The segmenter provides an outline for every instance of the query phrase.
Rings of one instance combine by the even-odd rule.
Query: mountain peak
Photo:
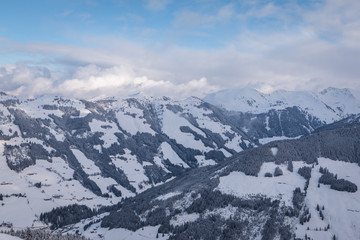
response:
[[[254,89],[249,88],[233,89],[227,89],[207,95],[203,100],[208,102],[214,105],[219,106],[231,111],[247,112],[252,113],[265,113],[271,109],[280,110],[289,107],[297,107],[326,122],[331,122],[347,116],[350,114],[359,113],[360,111],[360,103],[352,94],[348,88],[341,89],[330,87],[318,93],[313,93],[305,91],[297,91],[277,90],[268,94],[263,94]]]
[[[319,94],[324,95],[332,94],[333,95],[340,95],[352,97],[354,98],[354,97],[350,89],[346,88],[339,88],[329,87],[319,92]]]
[[[234,111],[249,112],[256,112],[254,113],[262,112],[264,107],[268,108],[269,106],[264,94],[261,93],[255,89],[247,87],[243,88],[227,89],[222,90],[218,92],[212,93],[206,96],[203,100],[210,103],[224,108],[228,110]]]

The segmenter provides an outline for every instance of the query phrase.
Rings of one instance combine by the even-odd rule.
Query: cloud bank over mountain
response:
[[[220,1],[196,1],[191,5],[170,1],[144,1],[142,5],[132,6],[121,3],[110,5],[94,1],[88,2],[82,11],[76,10],[76,5],[64,4],[57,6],[43,17],[52,21],[48,24],[35,15],[36,11],[20,16],[22,5],[18,11],[17,21],[0,27],[0,88],[18,96],[31,97],[49,93],[86,98],[100,96],[130,94],[138,92],[154,95],[169,93],[175,97],[181,98],[192,95],[201,97],[213,91],[228,88],[249,86],[268,93],[276,89],[296,90],[318,90],[330,86],[360,89],[360,70],[357,65],[360,60],[360,19],[359,15],[360,5],[358,1],[351,0],[341,1],[327,0],[325,1],[303,1],[299,3],[281,3],[277,1],[249,1],[224,3]],[[26,17],[32,17],[31,24],[26,22]],[[95,9],[108,12],[108,16]],[[8,6],[10,13],[16,10]],[[33,31],[29,39],[28,31]],[[34,29],[36,24],[42,27]],[[120,15],[115,10],[122,11]]]

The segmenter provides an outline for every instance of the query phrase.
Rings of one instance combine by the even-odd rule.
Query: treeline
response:
[[[108,228],[125,228],[134,231],[145,226],[160,226],[158,230],[158,236],[166,234],[170,234],[170,239],[248,239],[247,233],[259,228],[262,231],[255,234],[264,236],[280,234],[285,239],[289,239],[290,233],[283,223],[286,209],[282,209],[278,200],[273,201],[269,198],[260,195],[254,196],[248,199],[242,199],[232,195],[225,194],[211,188],[206,188],[190,195],[192,203],[183,209],[175,207],[175,202],[185,197],[183,194],[164,201],[149,202],[148,199],[138,199],[134,201],[124,203],[120,211],[114,212],[102,219],[101,227]],[[195,214],[201,216],[196,221],[179,225],[171,225],[170,220],[182,214]],[[225,218],[219,214],[215,213],[217,209],[223,209],[229,206],[233,207],[235,210],[230,218]],[[261,221],[250,221],[243,218],[244,213],[249,214],[257,219],[261,219]],[[249,239],[257,237],[252,235]],[[214,212],[211,214],[205,214],[208,212]],[[268,220],[267,216],[271,216]],[[268,238],[263,237],[264,240]]]
[[[50,225],[50,229],[55,229],[60,228],[67,225],[76,223],[83,219],[89,218],[106,212],[110,212],[115,211],[121,208],[122,204],[119,203],[114,205],[108,206],[103,206],[98,209],[91,209],[84,205],[73,204],[67,206],[57,207],[53,209],[49,212],[43,213],[40,214],[40,220]]]
[[[40,216],[40,220],[48,224],[50,223],[51,224],[50,229],[56,229],[64,226],[67,225],[79,222],[82,219],[88,218],[94,216],[94,215],[97,211],[91,209],[88,207],[84,205],[73,204],[68,206],[54,208],[52,211],[45,213],[41,213]]]
[[[26,228],[28,229],[14,231],[12,228],[10,231],[2,231],[2,234],[3,233],[20,238],[26,240],[89,240],[89,239],[79,235],[69,234],[63,235],[60,233],[53,233],[49,231],[48,231],[40,229],[33,230],[35,229]]]
[[[336,175],[330,172],[329,171],[327,168],[324,168],[320,167],[320,173],[322,173],[322,175],[319,179],[319,183],[321,183],[325,185],[330,185],[330,188],[334,190],[341,191],[352,192],[356,192],[357,190],[357,185],[347,180],[343,179],[338,179]]]

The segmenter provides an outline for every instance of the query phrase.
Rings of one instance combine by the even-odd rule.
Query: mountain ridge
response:
[[[325,126],[325,122],[298,106],[286,106],[276,109],[269,108],[265,113],[234,112],[223,109],[195,97],[191,97],[180,101],[165,97],[142,96],[121,98],[116,97],[93,101],[70,99],[57,96],[44,96],[33,99],[22,99],[9,95],[0,95],[0,102],[0,173],[3,179],[0,185],[0,193],[3,197],[0,220],[16,227],[23,228],[28,226],[45,227],[43,220],[39,217],[41,213],[48,212],[57,207],[66,207],[76,202],[90,209],[107,209],[122,203],[125,199],[136,196],[147,190],[170,181],[178,176],[184,176],[192,169],[202,167],[205,172],[213,165],[220,165],[227,159],[247,149],[261,150],[262,145],[275,139],[288,138],[298,138],[303,135],[308,135]],[[357,123],[355,114],[352,120],[346,119],[328,128],[338,128],[339,124]],[[12,215],[20,206],[23,210],[23,217]],[[260,167],[255,161],[249,173]],[[317,149],[315,143],[310,145],[311,149]],[[263,156],[272,156],[270,151]],[[281,149],[275,152],[281,156]]]
[[[92,226],[93,231],[103,234],[131,231],[135,234],[141,234],[143,228],[152,228],[153,239],[156,234],[164,236],[168,239],[206,237],[210,239],[222,238],[231,239],[274,239],[275,235],[283,239],[311,237],[315,239],[328,239],[334,237],[341,239],[356,239],[356,235],[360,233],[360,229],[343,223],[342,219],[350,218],[355,222],[359,221],[359,216],[349,211],[360,198],[359,191],[348,192],[327,187],[320,181],[322,168],[328,168],[341,177],[355,182],[359,188],[360,178],[356,174],[360,173],[359,149],[353,146],[360,144],[360,123],[343,128],[325,129],[296,140],[275,141],[262,146],[239,153],[217,165],[192,170],[167,183],[148,190],[125,202],[108,215],[98,218]],[[266,174],[277,168],[281,169],[281,175],[268,178]],[[125,220],[130,218],[134,221],[132,225],[127,225]],[[91,220],[89,220],[74,226],[79,228]],[[331,207],[334,202],[338,203],[336,210]],[[317,205],[324,206],[320,212]],[[219,230],[220,226],[227,231]],[[72,232],[74,227],[67,229]],[[302,172],[309,171],[309,175]],[[93,236],[87,231],[88,236]],[[270,183],[262,187],[266,182]]]
[[[328,123],[339,120],[352,114],[357,114],[360,110],[360,101],[356,99],[349,89],[341,89],[329,87],[317,93],[302,91],[295,91],[277,90],[271,93],[265,94],[251,88],[229,89],[222,90],[218,92],[212,93],[204,97],[203,100],[220,107],[222,107],[228,110],[255,113],[262,113],[267,111],[270,109],[283,109],[287,107],[297,106],[320,119]]]

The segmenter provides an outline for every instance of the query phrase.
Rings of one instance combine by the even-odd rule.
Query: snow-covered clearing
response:
[[[139,132],[146,132],[155,135],[154,131],[149,124],[145,120],[143,111],[135,107],[128,106],[127,102],[123,100],[119,100],[116,104],[118,105],[115,108],[119,109],[116,112],[116,117],[118,121],[120,126],[126,131],[133,135],[137,134]]]
[[[197,149],[201,151],[207,151],[212,150],[208,147],[205,147],[201,140],[195,140],[194,134],[183,132],[180,129],[181,126],[188,127],[193,131],[200,135],[201,135],[205,136],[203,132],[196,128],[185,119],[178,114],[176,114],[171,111],[164,111],[162,118],[162,131],[166,134],[171,138],[176,140],[176,142],[188,148]]]
[[[100,139],[104,141],[103,147],[108,148],[114,143],[117,143],[117,137],[113,133],[120,132],[117,126],[114,122],[108,122],[110,121],[105,122],[94,119],[89,123],[90,128],[93,133],[97,132],[101,132],[104,134]]]
[[[39,217],[40,213],[49,211],[56,207],[69,205],[75,203],[87,205],[92,208],[96,208],[100,205],[110,205],[111,201],[116,204],[120,198],[106,199],[98,196],[82,186],[79,181],[73,179],[73,174],[74,170],[70,168],[63,159],[54,157],[51,163],[45,160],[38,160],[36,165],[30,166],[18,173],[9,169],[7,165],[5,157],[1,155],[0,160],[0,193],[4,196],[0,206],[0,222],[9,222],[14,224],[14,228],[21,228],[39,226],[43,226],[43,224],[37,221]],[[3,141],[0,141],[0,152],[4,151]],[[39,188],[34,185],[41,182],[41,187]]]
[[[12,236],[7,234],[0,233],[0,239],[3,240],[23,240],[17,237]]]
[[[87,158],[84,154],[84,153],[77,149],[72,149],[72,151],[75,156],[81,165],[84,172],[88,174],[89,175],[93,175],[100,174],[101,172],[99,168],[100,167],[97,167],[93,161]]]
[[[81,234],[84,236],[89,238],[93,240],[146,240],[155,239],[164,240],[169,238],[169,235],[165,234],[157,234],[160,225],[156,226],[147,226],[134,231],[129,230],[121,228],[113,229],[101,228],[99,223],[95,223],[85,231]],[[75,228],[82,229],[86,223],[78,223]],[[75,231],[72,232],[75,233]]]
[[[187,223],[196,221],[200,216],[198,213],[193,213],[189,214],[184,213],[177,215],[173,217],[170,221],[170,224],[174,226],[179,226],[184,224]]]
[[[168,193],[164,195],[159,196],[155,199],[157,200],[161,200],[163,201],[170,198],[181,194],[181,192],[171,192],[169,193]]]
[[[274,136],[272,137],[259,139],[259,143],[263,145],[273,141],[283,140],[296,139],[300,138],[302,136],[299,136],[292,138],[287,137],[283,136]]]
[[[296,224],[297,229],[296,232],[297,236],[302,237],[306,234],[313,239],[321,240],[325,240],[329,239],[335,235],[337,239],[356,240],[360,239],[360,167],[356,164],[330,160],[325,158],[318,158],[319,164],[313,170],[305,202],[308,207],[312,217],[309,222],[304,223],[304,225]],[[328,168],[330,172],[338,175],[338,179],[342,178],[350,181],[356,184],[358,188],[357,192],[353,193],[333,190],[327,185],[320,184],[320,188],[318,188],[318,180],[322,174],[319,171],[320,166]],[[320,207],[324,206],[323,215],[324,213],[324,221],[319,216],[319,212],[315,210],[318,203]],[[330,228],[327,232],[323,230],[329,223]],[[317,231],[316,231],[316,227],[319,230],[321,227],[322,231]],[[308,226],[310,230],[306,230]]]
[[[160,150],[163,154],[163,156],[164,160],[168,159],[172,164],[184,167],[185,168],[189,168],[189,166],[181,159],[167,142],[163,142],[160,146]]]
[[[145,175],[145,171],[142,164],[138,162],[136,155],[132,155],[130,150],[129,149],[125,149],[125,154],[121,155],[114,156],[112,157],[112,161],[116,167],[120,168],[125,173],[129,180],[131,185],[132,185],[136,188],[137,192],[139,192],[143,191],[147,188],[149,187],[145,182],[149,181],[149,178]],[[140,185],[144,185],[141,189]]]
[[[241,172],[231,172],[228,176],[220,177],[220,182],[217,189],[226,194],[231,194],[240,197],[245,197],[253,195],[265,195],[268,197],[279,199],[284,202],[288,206],[292,206],[292,198],[294,189],[297,187],[303,188],[305,183],[305,179],[296,173],[301,164],[294,163],[294,172],[290,172],[286,169],[286,165],[281,165],[279,166],[274,163],[264,163],[261,168],[258,177],[252,176],[248,176]],[[276,167],[280,167],[283,171],[283,175],[276,177],[264,177],[265,173],[269,172],[273,173]]]

